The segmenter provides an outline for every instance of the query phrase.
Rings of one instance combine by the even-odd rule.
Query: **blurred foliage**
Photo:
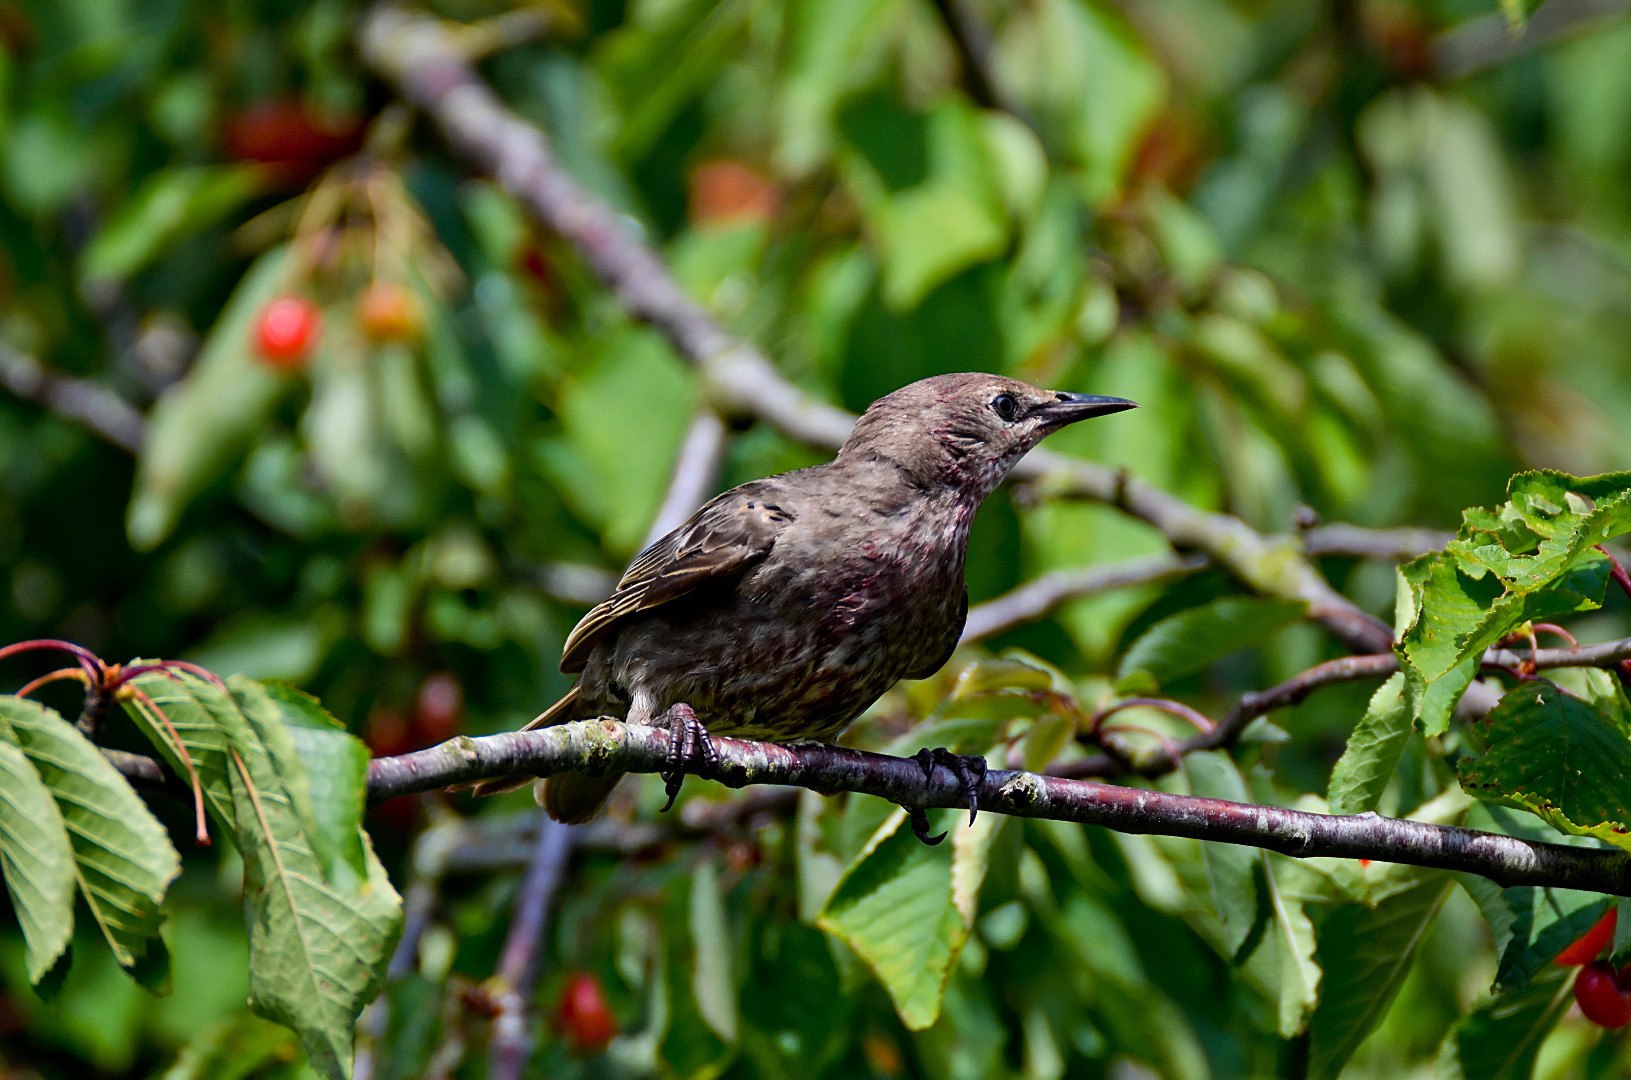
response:
[[[854,409],[912,378],[972,368],[1141,401],[1138,413],[1063,433],[1055,442],[1269,531],[1291,531],[1303,506],[1332,521],[1450,527],[1466,505],[1494,505],[1522,465],[1587,474],[1631,467],[1631,182],[1631,22],[1604,19],[1542,49],[1507,48],[1530,4],[1486,1],[956,0],[991,39],[976,80],[935,4],[916,0],[597,0],[537,4],[551,31],[492,54],[483,70],[513,108],[548,131],[568,169],[643,228],[693,295],[810,391]],[[213,5],[184,0],[0,2],[0,341],[135,400],[151,420],[138,461],[31,403],[0,397],[0,641],[66,637],[109,657],[178,655],[220,672],[296,682],[381,753],[520,724],[567,687],[554,662],[580,608],[543,590],[559,562],[619,570],[649,527],[699,388],[657,333],[631,323],[573,253],[462,164],[364,72],[350,41],[360,4],[338,0]],[[1493,1077],[1623,1075],[1628,1052],[1577,1016],[1547,958],[1601,914],[1601,901],[1351,864],[1329,865],[1041,822],[984,822],[950,855],[911,848],[877,800],[801,799],[799,815],[738,838],[669,845],[642,860],[583,853],[549,931],[538,1001],[546,1015],[573,971],[595,973],[622,1030],[602,1055],[575,1057],[544,1021],[534,1075],[1061,1077],[1120,1075],[1129,1061],[1164,1077],[1304,1075]],[[1319,635],[1214,574],[1082,600],[990,644],[1032,657],[958,696],[962,655],[937,679],[892,693],[849,737],[861,745],[1008,742],[1046,762],[1120,682],[1150,681],[1210,712],[1332,653]],[[152,999],[120,975],[113,951],[83,947],[50,1004],[27,987],[36,958],[7,916],[0,934],[0,1067],[25,1075],[287,1076],[304,1068],[292,1036],[249,1016],[245,930],[214,884],[231,868],[190,847],[165,903],[172,997]],[[1461,799],[1445,757],[1477,746],[1391,737],[1419,708],[1418,687],[1332,689],[1260,726],[1235,756],[1200,755],[1161,787],[1315,808],[1357,718],[1396,765],[1343,780],[1343,805],[1559,839],[1536,819]],[[481,1073],[487,1028],[460,995],[493,971],[518,880],[508,873],[452,878],[411,973],[391,981],[377,1076]],[[997,499],[978,518],[968,575],[976,602],[1044,571],[1161,551],[1161,537],[1105,508]],[[315,304],[321,326],[302,364],[273,370],[252,345],[260,311],[285,293]],[[734,433],[720,486],[820,460],[773,431]],[[409,879],[409,839],[446,805],[384,806],[368,822],[392,878]],[[1390,567],[1330,557],[1332,580],[1379,612],[1395,591]],[[944,918],[906,940],[876,941],[890,882]],[[442,0],[441,14],[469,21],[501,14],[499,0]],[[1628,631],[1613,607],[1570,624],[1590,639]],[[1494,26],[1490,59],[1467,64],[1464,30]],[[523,804],[449,801],[454,813],[510,813]],[[73,697],[49,687],[39,697],[75,716]],[[984,874],[975,896],[957,893],[968,866]],[[1038,670],[1057,711],[1038,713]],[[178,837],[185,815],[155,805]],[[380,285],[407,307],[381,312]]]

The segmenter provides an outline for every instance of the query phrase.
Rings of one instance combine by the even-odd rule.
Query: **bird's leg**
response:
[[[665,771],[660,774],[665,783],[667,801],[660,812],[666,812],[672,807],[681,789],[687,765],[698,766],[697,772],[705,774],[718,764],[718,754],[705,727],[689,705],[677,703],[666,711],[670,740]]]
[[[958,755],[943,747],[921,749],[914,757],[924,772],[926,785],[932,781],[934,767],[938,764],[950,770],[957,779],[960,793],[966,796],[969,812],[969,824],[974,824],[979,804],[979,793],[988,768],[985,758],[979,755]],[[919,838],[931,843],[926,836],[920,834]]]

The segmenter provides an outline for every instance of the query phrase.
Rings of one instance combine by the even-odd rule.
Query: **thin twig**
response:
[[[635,235],[617,212],[583,188],[557,160],[544,133],[509,111],[458,51],[456,40],[440,22],[384,3],[371,9],[360,26],[359,41],[364,61],[432,117],[457,155],[489,174],[538,219],[572,244],[629,315],[656,327],[699,372],[710,401],[727,417],[753,417],[800,441],[831,449],[842,443],[854,417],[804,393],[784,379],[761,351],[730,333],[679,286],[652,247]],[[1384,652],[1392,646],[1391,630],[1336,591],[1301,554],[1294,539],[1261,535],[1234,516],[1199,510],[1175,496],[1104,466],[1038,449],[1018,465],[1014,478],[1034,481],[1045,494],[1093,500],[1115,506],[1157,528],[1178,550],[1205,552],[1259,593],[1307,603],[1312,618],[1355,651]]]
[[[540,967],[540,947],[568,861],[575,829],[551,820],[539,812],[540,823],[534,842],[534,849],[517,898],[515,913],[500,959],[493,998],[496,1008],[493,1021],[489,1073],[492,1080],[520,1080],[533,1045],[526,1021]]]
[[[1441,550],[1454,538],[1454,533],[1440,530],[1406,527],[1402,528],[1374,529],[1345,524],[1318,525],[1301,533],[1302,550],[1310,557],[1339,556],[1370,558],[1399,561],[1407,560],[1429,552]]]
[[[110,443],[131,453],[139,453],[145,434],[145,420],[135,408],[112,391],[95,382],[52,371],[31,357],[0,341],[0,385],[11,393],[81,425]]]
[[[1535,884],[1631,896],[1631,857],[1622,852],[1537,843],[1513,837],[1381,817],[1324,815],[1005,770],[992,770],[978,788],[979,807],[987,812],[1096,825],[1124,832],[1167,835],[1264,848],[1297,857],[1326,856],[1370,859],[1473,873],[1506,885]],[[459,738],[434,748],[370,763],[370,795],[378,799],[520,772],[543,774],[596,768],[655,774],[669,767],[667,731],[602,719],[477,738]],[[968,796],[947,769],[926,780],[918,761],[825,745],[786,746],[715,737],[718,759],[709,776],[732,787],[764,783],[870,794],[907,806],[962,809]]]
[[[1162,583],[1195,573],[1209,565],[1209,560],[1200,554],[1178,555],[1169,554],[1096,567],[1052,571],[969,610],[960,643],[965,646],[1043,617],[1064,602],[1120,588]]]
[[[698,409],[686,431],[664,499],[649,528],[644,545],[649,546],[684,522],[715,491],[727,446],[726,428],[716,411],[705,405]]]
[[[1535,10],[1515,33],[1507,14],[1495,11],[1466,21],[1438,35],[1431,47],[1433,71],[1443,79],[1457,79],[1474,74],[1621,17],[1631,11],[1631,0],[1551,0]]]

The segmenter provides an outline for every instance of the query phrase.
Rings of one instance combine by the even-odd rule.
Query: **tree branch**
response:
[[[1472,873],[1508,886],[1533,884],[1631,896],[1631,857],[1622,852],[1539,843],[1466,829],[1364,815],[1325,815],[1158,792],[1010,770],[993,770],[982,782],[978,798],[983,811],[1093,825],[1129,833],[1166,835],[1263,848],[1296,857],[1322,856],[1372,859]],[[376,800],[524,771],[545,775],[563,771],[602,770],[654,773],[667,769],[668,735],[664,730],[601,719],[477,738],[459,738],[433,748],[370,763],[370,798]],[[902,805],[957,809],[967,802],[948,770],[938,770],[927,782],[917,761],[825,745],[786,746],[715,737],[719,760],[711,777],[734,788],[753,783],[792,785],[829,793],[847,791],[874,795]]]
[[[1053,571],[970,609],[959,645],[968,645],[1043,617],[1064,602],[1120,588],[1164,582],[1187,576],[1205,568],[1210,562],[1204,555],[1192,554],[1155,556],[1102,566]]]
[[[509,112],[461,54],[455,37],[437,20],[382,3],[364,16],[358,39],[365,62],[433,118],[455,153],[491,176],[539,220],[569,241],[631,316],[654,326],[699,373],[710,401],[727,416],[755,417],[794,439],[830,449],[840,445],[853,423],[852,415],[813,398],[785,380],[761,351],[730,333],[677,284],[654,249],[629,231],[617,212],[583,188],[557,160],[544,133]],[[1356,652],[1385,652],[1392,646],[1391,630],[1333,589],[1299,550],[1295,538],[1261,535],[1234,516],[1200,510],[1170,494],[1111,468],[1037,449],[1018,465],[1014,477],[1035,481],[1045,493],[1107,503],[1157,528],[1178,550],[1204,552],[1258,593],[1307,603],[1310,616]]]
[[[515,905],[515,912],[497,969],[490,1070],[491,1080],[520,1080],[533,1044],[527,1026],[527,1014],[539,971],[539,949],[573,845],[573,829],[538,814],[540,821],[528,867]]]
[[[1348,524],[1332,524],[1312,527],[1301,534],[1302,549],[1309,557],[1332,556],[1347,556],[1401,561],[1444,548],[1454,537],[1454,532],[1423,528],[1372,529]]]
[[[30,401],[81,425],[110,443],[131,453],[138,453],[145,435],[145,420],[139,411],[112,391],[95,382],[52,371],[33,358],[0,342],[0,385],[17,397]]]

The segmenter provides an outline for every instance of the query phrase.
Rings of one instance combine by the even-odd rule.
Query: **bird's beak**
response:
[[[1135,401],[1114,397],[1066,392],[1057,392],[1055,400],[1044,403],[1033,408],[1032,415],[1041,418],[1046,427],[1055,428],[1086,419],[1111,414],[1139,407]]]

